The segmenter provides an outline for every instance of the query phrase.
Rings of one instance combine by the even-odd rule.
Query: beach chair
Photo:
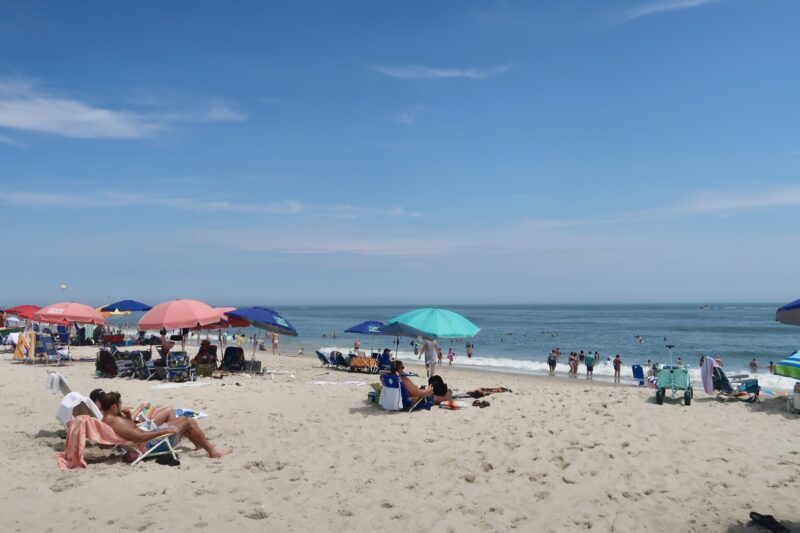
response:
[[[378,354],[377,358],[378,366],[378,371],[381,372],[388,370],[390,365],[390,352],[385,352]]]
[[[341,352],[337,351],[331,351],[330,356],[330,360],[336,368],[345,369],[349,367],[348,362],[342,354]]]
[[[155,367],[145,356],[145,352],[138,351],[134,351],[132,358],[133,370],[130,377],[147,381],[154,378],[157,378],[157,372]]]
[[[63,359],[64,360],[69,361],[69,356],[64,356],[62,360],[62,356],[56,349],[52,336],[40,333],[41,334],[36,334],[34,353],[34,358],[43,358],[44,364],[55,363],[58,367]]]
[[[61,345],[67,345],[69,342],[69,335],[68,331],[66,327],[62,325],[57,325],[57,334],[58,340]]]
[[[238,346],[229,346],[225,349],[221,366],[221,370],[232,371],[241,371],[244,363],[244,350]]]
[[[186,352],[180,351],[171,352],[167,355],[166,376],[166,381],[183,382],[195,380],[195,371],[191,366],[189,358]]]
[[[319,351],[315,351],[318,357],[321,362],[323,367],[327,367],[331,366],[331,363],[323,353]]]
[[[395,374],[388,374],[380,377],[382,387],[379,397],[379,403],[384,409],[394,411],[402,410],[412,412],[423,407],[429,410],[433,402],[432,398],[428,396],[420,398],[416,402],[412,402],[408,392],[402,384],[400,377]]]
[[[633,365],[632,368],[633,379],[638,382],[638,386],[645,386],[645,376],[642,367],[639,365]]]

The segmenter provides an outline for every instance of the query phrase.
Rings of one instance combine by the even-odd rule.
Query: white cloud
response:
[[[490,76],[504,73],[508,70],[508,66],[500,66],[482,69],[473,67],[463,68],[437,68],[420,65],[408,65],[406,66],[377,66],[372,68],[377,72],[390,77],[402,79],[448,79],[459,78],[480,80]]]
[[[672,11],[689,9],[711,3],[720,1],[722,0],[665,0],[654,2],[647,2],[640,6],[625,13],[623,20],[627,21],[651,15]]]
[[[18,142],[13,139],[3,135],[0,135],[0,144],[5,144],[18,147],[24,147],[26,146]]]
[[[406,125],[415,125],[417,117],[417,113],[413,112],[405,111],[406,112],[401,112],[395,115],[395,119],[398,123]]]
[[[247,116],[221,104],[213,105],[206,109],[184,112],[139,112],[121,109],[117,110],[99,107],[75,99],[49,94],[39,89],[29,80],[0,80],[0,127],[57,135],[74,138],[100,139],[140,139],[152,136],[178,123],[191,122],[241,121]]]

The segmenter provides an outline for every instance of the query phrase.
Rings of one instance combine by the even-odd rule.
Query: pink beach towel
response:
[[[56,459],[59,467],[63,472],[75,468],[85,468],[87,464],[83,456],[84,451],[87,440],[95,444],[108,445],[117,445],[128,444],[128,441],[120,437],[111,427],[99,420],[89,415],[82,415],[72,418],[67,425],[67,434],[64,452],[58,453]]]

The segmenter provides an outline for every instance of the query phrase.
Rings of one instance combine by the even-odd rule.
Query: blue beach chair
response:
[[[413,402],[406,389],[402,384],[400,377],[394,374],[389,374],[380,376],[381,383],[387,390],[386,394],[393,396],[397,395],[399,389],[400,401],[397,409],[390,410],[401,410],[398,408],[402,406],[402,410],[410,412],[424,408],[429,411],[433,403],[433,399],[429,396],[423,397],[415,402]]]
[[[186,352],[181,351],[169,352],[167,356],[166,377],[167,381],[183,382],[195,380],[194,370],[191,366],[189,358]]]
[[[323,353],[319,351],[315,351],[318,357],[321,362],[323,367],[327,367],[331,366],[331,363]]]
[[[241,371],[244,364],[244,350],[238,346],[229,346],[225,349],[220,369],[228,371]]]
[[[632,371],[634,380],[637,381],[639,386],[645,386],[645,376],[642,367],[639,365],[632,365]]]

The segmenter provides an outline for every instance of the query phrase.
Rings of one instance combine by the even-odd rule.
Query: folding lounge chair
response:
[[[243,369],[244,357],[244,350],[238,346],[229,346],[225,349],[221,366],[221,370],[232,371],[240,371]]]
[[[166,377],[166,381],[182,382],[195,380],[195,374],[194,370],[191,366],[189,358],[186,352],[180,351],[175,352],[170,352],[167,356]]]
[[[632,368],[633,377],[634,381],[637,381],[639,386],[645,386],[645,376],[642,367],[639,365],[633,365]]]
[[[382,375],[380,379],[382,386],[379,398],[379,403],[384,409],[397,411],[402,410],[411,412],[423,407],[430,410],[432,399],[428,396],[420,398],[416,402],[412,402],[408,392],[402,384],[400,377],[394,374]]]
[[[318,357],[321,362],[323,367],[327,367],[331,366],[331,363],[323,353],[319,351],[315,351]]]
[[[73,418],[83,415],[88,415],[102,423],[103,416],[98,407],[88,398],[77,392],[71,392],[61,400],[57,416],[66,426]],[[169,454],[177,461],[177,457],[174,451],[174,444],[172,440],[176,435],[164,435],[146,443],[143,450],[132,444],[122,444],[113,446],[112,452],[121,451],[137,453],[138,457],[130,464],[135,465],[146,458]],[[149,430],[142,427],[139,427],[145,431]]]

